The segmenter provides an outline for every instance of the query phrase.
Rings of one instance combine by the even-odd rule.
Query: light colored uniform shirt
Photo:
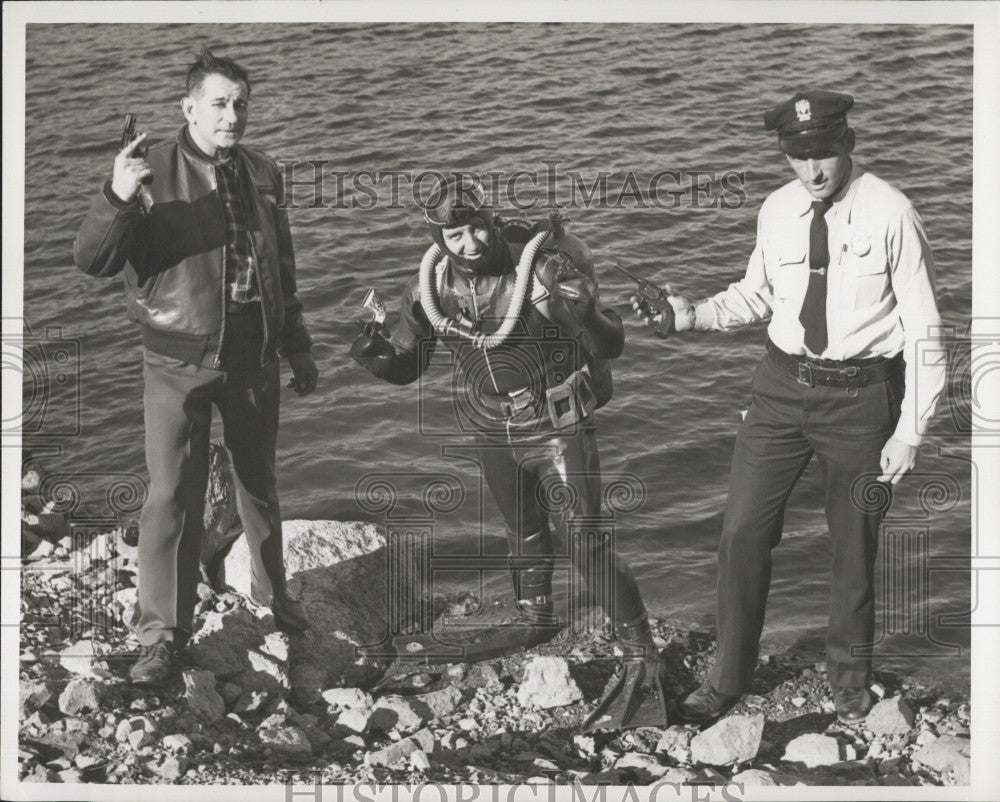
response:
[[[922,221],[908,198],[885,182],[854,164],[848,185],[826,214],[830,259],[827,277],[827,311],[828,345],[821,354],[810,354],[804,343],[804,332],[799,317],[809,278],[809,233],[814,199],[797,178],[767,197],[758,215],[757,240],[744,278],[696,306],[695,330],[725,330],[769,319],[768,335],[775,345],[787,353],[833,360],[894,356],[902,351],[905,362],[905,390],[901,414],[894,436],[910,445],[919,445],[944,387],[946,366],[940,340],[941,321],[935,298],[933,258]]]

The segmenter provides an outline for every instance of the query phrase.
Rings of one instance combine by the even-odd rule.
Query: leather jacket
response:
[[[175,138],[151,147],[146,159],[154,173],[154,181],[148,186],[154,205],[144,212],[137,197],[126,204],[114,195],[108,181],[88,212],[74,241],[74,258],[78,268],[89,275],[105,277],[123,273],[128,315],[142,327],[144,345],[152,351],[206,367],[219,369],[226,315],[225,270],[226,224],[213,164],[189,142],[185,125]],[[273,160],[264,153],[239,144],[235,156],[250,242],[256,261],[264,324],[263,363],[273,358],[276,350],[285,355],[311,350],[311,340],[302,319],[302,307],[296,293],[295,262],[286,210],[281,208],[283,184],[281,172]]]

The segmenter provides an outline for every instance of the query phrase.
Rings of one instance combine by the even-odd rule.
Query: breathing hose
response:
[[[500,346],[512,332],[524,302],[530,283],[535,258],[540,247],[549,235],[549,231],[543,230],[534,235],[522,252],[516,271],[516,280],[509,306],[499,329],[492,334],[474,333],[468,328],[443,313],[438,302],[435,268],[444,255],[439,244],[432,244],[425,253],[421,262],[419,276],[420,302],[435,332],[442,335],[460,336],[470,340],[477,349],[490,350]]]

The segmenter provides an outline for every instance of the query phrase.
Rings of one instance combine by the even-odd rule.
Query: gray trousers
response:
[[[880,473],[880,453],[898,421],[903,388],[903,373],[854,391],[828,386],[806,386],[779,369],[766,355],[754,375],[752,403],[736,439],[719,559],[717,599],[718,653],[708,681],[719,691],[734,696],[749,691],[758,656],[772,566],[771,551],[781,541],[785,507],[792,489],[815,453],[825,482],[825,510],[832,546],[832,576],[826,644],[827,672],[832,685],[861,686],[870,682],[871,657],[855,656],[853,649],[871,645],[874,639],[874,566],[882,512],[867,509],[852,498],[852,486],[863,474]]]
[[[213,404],[219,408],[223,424],[225,445],[231,454],[237,494],[237,508],[251,547],[253,596],[262,603],[285,591],[280,509],[276,490],[275,459],[280,383],[277,359],[266,365],[213,370],[144,350],[144,399],[146,460],[150,478],[149,493],[140,518],[138,598],[140,610],[137,633],[142,646],[168,640],[182,646],[191,633],[199,571],[205,497],[209,465],[209,443]]]

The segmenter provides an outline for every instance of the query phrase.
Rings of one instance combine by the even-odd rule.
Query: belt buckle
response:
[[[800,361],[798,364],[798,371],[797,379],[798,383],[811,387],[814,386],[814,382],[812,372],[812,366],[805,362]]]

